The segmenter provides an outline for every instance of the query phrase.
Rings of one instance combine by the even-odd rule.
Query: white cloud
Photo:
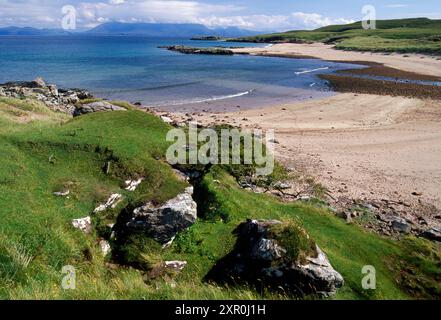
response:
[[[390,5],[385,5],[386,8],[399,8],[408,7],[408,5],[404,4],[388,4]]]
[[[80,0],[75,4],[77,11],[77,25],[81,28],[91,28],[101,23],[110,21],[131,22],[159,22],[182,23],[200,23],[212,27],[221,27],[234,26],[261,31],[282,31],[296,29],[311,29],[332,24],[341,24],[353,22],[352,20],[331,18],[315,13],[296,12],[277,15],[247,15],[245,7],[228,4],[215,4],[189,0],[99,0],[95,2]],[[0,0],[2,6],[0,14],[0,26],[11,25],[29,25],[39,27],[58,27],[62,18],[61,9],[63,1],[59,0],[46,0],[43,5],[40,1],[32,0],[22,1]]]
[[[206,18],[200,18],[198,21],[209,26],[238,26],[244,28],[261,31],[270,30],[280,30],[309,29],[313,29],[333,24],[345,24],[354,22],[354,20],[341,18],[335,19],[325,17],[319,14],[313,13],[296,12],[286,15],[261,15],[241,16],[219,17],[213,16]]]

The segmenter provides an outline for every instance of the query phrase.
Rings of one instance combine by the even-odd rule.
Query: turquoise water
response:
[[[310,59],[297,59],[257,57],[242,55],[224,56],[185,55],[158,48],[165,45],[180,44],[192,46],[256,46],[256,44],[197,41],[182,39],[157,39],[138,37],[89,37],[75,36],[53,37],[0,37],[0,83],[15,80],[31,80],[39,76],[61,87],[73,87],[89,89],[97,96],[109,99],[121,99],[156,107],[180,109],[197,109],[210,108],[227,109],[236,108],[238,104],[246,108],[291,101],[308,99],[330,95],[327,83],[317,78],[317,74],[334,72],[340,69],[353,68],[353,65]]]

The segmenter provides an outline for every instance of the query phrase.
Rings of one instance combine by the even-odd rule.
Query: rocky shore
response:
[[[185,54],[191,54],[212,55],[234,55],[233,51],[229,49],[221,48],[215,47],[217,48],[201,48],[191,47],[178,45],[174,45],[172,46],[168,46],[160,47],[160,48]]]
[[[105,111],[123,111],[127,109],[114,105],[108,102],[97,99],[88,91],[83,89],[67,89],[59,88],[53,84],[48,84],[41,78],[37,78],[32,81],[25,81],[9,82],[4,84],[0,84],[0,96],[8,97],[18,99],[35,99],[42,102],[49,108],[54,111],[61,112],[75,116],[94,112]]]

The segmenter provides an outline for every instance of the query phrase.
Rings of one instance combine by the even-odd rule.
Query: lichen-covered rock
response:
[[[125,181],[126,187],[125,189],[132,192],[136,190],[139,185],[141,184],[144,179],[145,178],[138,178],[140,179],[133,180],[129,180]]]
[[[36,85],[35,86],[42,88],[46,87],[46,84],[43,78],[39,77],[38,77],[32,82]]]
[[[182,271],[185,267],[187,264],[187,262],[185,261],[165,261],[164,264],[167,268],[177,271]]]
[[[58,89],[56,85],[49,85],[48,88],[52,96],[56,97],[60,96],[59,95]]]
[[[301,296],[312,295],[329,296],[335,294],[337,289],[343,285],[344,281],[342,277],[331,265],[324,252],[317,246],[303,229],[291,223],[284,223],[276,220],[264,221],[250,220],[240,225],[236,230],[237,238],[236,246],[233,251],[217,263],[207,276],[207,280],[232,284],[244,281],[269,288],[280,289]]]
[[[400,218],[396,218],[396,219],[392,221],[391,225],[392,229],[398,232],[405,233],[410,233],[411,229],[411,227],[405,220]]]
[[[326,296],[335,294],[336,290],[344,284],[344,278],[336,271],[333,268],[324,252],[317,246],[316,249],[318,254],[317,257],[308,257],[306,264],[293,263],[287,271],[297,273],[301,278],[305,279],[305,283],[309,283],[310,286],[316,290],[318,294]]]
[[[279,259],[286,253],[286,250],[280,246],[276,240],[272,239],[266,239],[262,237],[254,245],[251,250],[250,257],[264,261],[271,261]]]
[[[108,255],[111,251],[111,246],[109,242],[106,240],[102,239],[99,241],[99,245],[102,253],[104,257]]]
[[[197,203],[192,199],[193,191],[193,187],[187,187],[184,192],[160,206],[149,203],[142,207],[135,209],[130,219],[126,224],[126,227],[130,230],[136,230],[144,232],[148,236],[163,244],[169,243],[178,233],[188,228],[195,223],[197,216]]]
[[[22,81],[10,82],[0,85],[0,96],[2,96],[19,99],[24,97],[27,98],[37,99],[43,103],[50,109],[57,112],[61,112],[73,115],[76,110],[75,106],[80,100],[93,98],[92,94],[85,90],[77,89],[58,89],[56,85],[47,85],[42,78],[38,78],[33,81]]]
[[[74,113],[74,116],[78,116],[90,113],[98,112],[111,111],[126,111],[126,109],[118,106],[116,106],[108,102],[104,101],[97,101],[99,102],[95,102],[87,104],[77,107]]]
[[[161,120],[166,123],[168,124],[172,124],[173,122],[173,120],[169,117],[165,116],[161,116]]]
[[[68,197],[70,194],[70,190],[66,190],[64,191],[60,191],[52,193],[54,194],[54,196],[61,197]]]
[[[72,220],[72,223],[73,227],[82,231],[87,234],[91,233],[92,231],[92,223],[91,218],[92,217],[88,216],[84,218],[76,219]]]
[[[104,203],[100,205],[96,208],[94,209],[94,213],[99,213],[105,211],[110,208],[113,209],[115,209],[117,205],[121,202],[123,198],[121,194],[112,194],[105,203]]]

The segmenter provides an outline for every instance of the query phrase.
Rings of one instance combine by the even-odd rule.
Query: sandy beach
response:
[[[338,204],[339,199],[349,200],[360,199],[367,201],[377,201],[388,200],[404,203],[411,215],[439,215],[439,210],[431,206],[441,207],[441,100],[422,99],[370,94],[342,93],[333,97],[229,113],[193,113],[190,118],[206,125],[218,123],[226,123],[246,129],[258,128],[267,129],[275,129],[277,142],[276,153],[278,160],[302,175],[310,176],[326,187],[333,202]],[[428,56],[412,55],[405,57],[396,54],[390,55],[338,51],[321,44],[306,45],[288,44],[281,44],[266,48],[257,48],[245,49],[252,54],[308,55],[323,59],[347,61],[372,61],[409,72],[426,74],[432,76],[441,76],[441,61]],[[189,114],[173,113],[171,116],[178,121],[189,121]],[[422,206],[432,208],[429,210],[421,210]]]
[[[259,48],[249,48],[231,49],[236,53],[258,55],[296,57],[309,57],[332,61],[347,62],[351,61],[356,62],[362,61],[380,63],[388,67],[419,74],[441,77],[441,59],[425,55],[413,54],[387,54],[366,52],[362,52],[335,50],[332,45],[328,45],[320,43],[314,43],[312,44],[276,44],[269,47]]]

